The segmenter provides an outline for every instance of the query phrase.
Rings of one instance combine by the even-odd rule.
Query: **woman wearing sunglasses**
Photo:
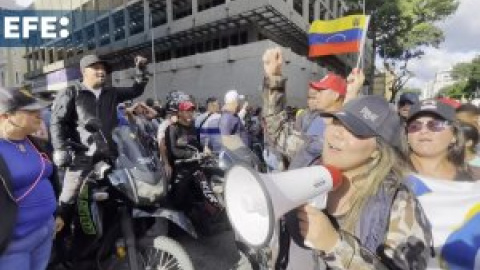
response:
[[[418,197],[431,223],[434,240],[435,256],[429,263],[428,269],[480,269],[479,262],[475,263],[480,249],[480,229],[480,215],[477,207],[480,202],[480,182],[473,181],[471,176],[468,172],[464,157],[465,153],[465,139],[459,123],[455,117],[455,109],[437,100],[426,100],[413,107],[407,120],[406,128],[409,147],[409,158],[415,174],[409,176],[409,181],[415,193]]]

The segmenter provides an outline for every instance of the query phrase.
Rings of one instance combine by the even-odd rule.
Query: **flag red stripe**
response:
[[[318,45],[311,45],[309,48],[309,57],[320,56],[340,54],[355,52],[359,52],[359,47],[360,43],[357,39],[357,41],[337,43],[326,43]]]

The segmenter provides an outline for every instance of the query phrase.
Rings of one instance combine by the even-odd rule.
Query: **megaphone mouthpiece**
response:
[[[329,172],[331,176],[332,180],[332,190],[335,190],[340,187],[343,181],[343,175],[341,171],[337,168],[333,166],[327,165],[323,165]]]

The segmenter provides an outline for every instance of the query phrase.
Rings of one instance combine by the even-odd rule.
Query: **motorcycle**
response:
[[[83,149],[82,153],[74,157],[73,166],[84,169],[83,180],[75,205],[75,214],[71,223],[71,228],[66,228],[56,239],[53,259],[48,269],[128,269],[132,270],[163,269],[194,270],[191,259],[179,243],[168,237],[168,223],[173,222],[196,238],[197,234],[193,226],[183,213],[163,207],[167,188],[164,174],[155,156],[148,153],[148,147],[144,147],[138,137],[128,126],[118,127],[113,132],[113,138],[117,145],[118,156],[113,160],[108,144],[101,131],[100,121],[92,119],[85,123],[85,129],[90,132],[89,147],[71,142],[77,149]]]

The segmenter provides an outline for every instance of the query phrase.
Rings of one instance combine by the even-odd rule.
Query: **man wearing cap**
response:
[[[308,110],[300,116],[295,126],[288,122],[285,111],[286,97],[285,90],[286,78],[282,76],[282,53],[280,48],[274,48],[266,51],[263,57],[265,74],[264,83],[264,106],[263,111],[266,123],[266,133],[270,144],[286,157],[290,162],[289,168],[298,168],[310,165],[314,160],[320,156],[322,148],[323,137],[326,121],[319,113],[335,112],[341,109],[344,103],[357,96],[363,84],[364,78],[363,74],[359,69],[349,75],[349,84],[341,77],[332,73],[326,75],[322,80],[310,83],[308,91]]]
[[[124,88],[118,87],[109,87],[105,86],[107,75],[112,71],[109,64],[95,55],[86,55],[81,59],[80,64],[83,80],[60,92],[57,96],[53,104],[50,130],[52,143],[54,150],[54,161],[58,167],[69,167],[71,161],[72,153],[79,151],[69,141],[89,147],[87,141],[90,134],[84,127],[86,121],[92,118],[98,118],[101,123],[101,129],[111,149],[115,155],[116,149],[112,136],[112,132],[118,122],[116,109],[119,103],[136,98],[142,94],[148,81],[146,74],[146,67],[147,59],[140,56],[135,57],[135,65],[136,73],[133,86]],[[67,168],[63,188],[59,200],[61,206],[71,206],[81,184],[80,178],[82,170],[71,168]],[[60,207],[61,211],[66,207]]]
[[[167,127],[165,138],[165,143],[168,157],[168,161],[173,169],[172,179],[174,180],[172,184],[172,189],[170,193],[172,202],[175,207],[188,213],[191,209],[194,200],[193,196],[195,188],[192,187],[194,179],[193,174],[198,169],[195,162],[188,162],[175,164],[175,161],[189,159],[195,156],[201,149],[196,130],[193,121],[193,116],[195,108],[194,104],[190,100],[180,101],[178,108],[178,121]],[[192,149],[193,146],[196,150]]]
[[[398,104],[398,112],[401,118],[404,120],[408,117],[411,107],[419,103],[419,99],[418,94],[413,93],[409,92],[405,92],[407,93],[402,93],[399,99]]]
[[[248,133],[244,124],[242,120],[242,116],[240,112],[240,101],[244,100],[244,96],[239,94],[236,90],[231,90],[226,93],[224,98],[225,104],[223,108],[222,114],[219,125],[220,129],[220,134],[223,136],[236,135],[240,136],[245,145],[249,145]]]

